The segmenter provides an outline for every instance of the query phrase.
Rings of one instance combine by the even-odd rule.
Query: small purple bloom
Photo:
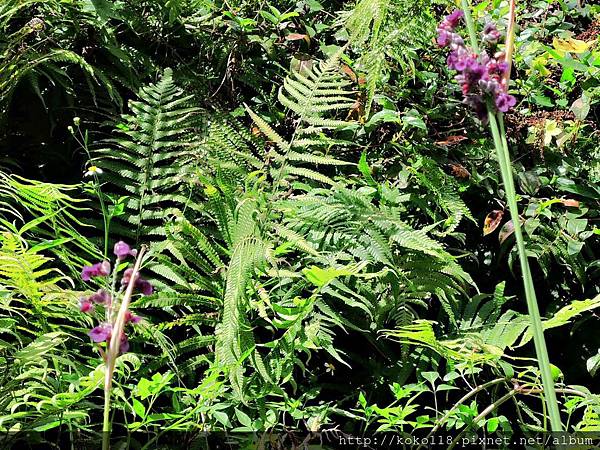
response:
[[[129,284],[130,281],[133,273],[133,268],[129,268],[124,271],[121,281],[121,285],[124,286],[128,284]],[[136,281],[139,277],[139,274],[140,273],[136,274]]]
[[[497,81],[493,79],[489,79],[485,80],[481,79],[483,80],[479,80],[478,84],[481,90],[482,91],[489,94],[494,95],[500,90],[500,85]]]
[[[514,96],[504,93],[500,93],[497,97],[495,102],[497,107],[499,111],[503,112],[507,112],[508,110],[516,105],[516,99]]]
[[[88,298],[82,297],[79,300],[79,305],[80,311],[86,313],[92,310],[93,309],[93,305],[89,300]]]
[[[142,294],[147,296],[152,294],[153,292],[153,288],[151,284],[151,283],[146,280],[140,278],[136,283],[136,287]]]
[[[451,35],[451,49],[456,50],[465,46],[463,38],[459,35],[455,33]]]
[[[140,291],[144,295],[150,295],[153,293],[153,289],[152,285],[148,281],[141,278],[138,273],[135,278],[134,284],[134,288]],[[133,272],[133,268],[127,268],[124,273],[121,281],[121,285],[124,286],[128,285],[131,279]]]
[[[134,257],[138,256],[137,255],[137,250],[133,249],[131,249],[129,245],[122,241],[120,241],[115,244],[114,249],[114,254],[120,259],[124,259],[128,256],[130,255]]]
[[[112,325],[104,323],[94,328],[88,333],[93,342],[97,343],[107,341],[110,339],[112,331]]]
[[[455,28],[458,24],[460,20],[464,15],[464,12],[460,9],[456,9],[456,10],[446,17],[445,20],[452,28]]]
[[[125,333],[122,333],[119,348],[119,352],[122,354],[127,352],[128,351],[130,346],[129,343],[127,336]]]
[[[83,281],[89,281],[93,277],[104,276],[108,276],[111,270],[111,266],[108,261],[104,261],[100,263],[97,263],[91,266],[84,266],[82,270],[81,276]]]
[[[89,297],[89,301],[90,301],[97,304],[109,304],[111,303],[111,299],[110,295],[106,290],[102,289],[100,289]]]
[[[444,47],[448,46],[450,43],[452,39],[452,34],[446,30],[442,28],[438,29],[438,33],[437,42],[439,46]]]
[[[487,63],[487,69],[490,74],[502,75],[506,72],[508,68],[508,64],[504,61],[501,61],[493,60]]]
[[[125,324],[126,324],[130,322],[134,324],[136,324],[140,322],[141,321],[141,317],[135,315],[128,310],[125,317]]]
[[[500,38],[500,34],[496,27],[497,26],[493,23],[490,22],[485,25],[483,32],[483,38],[484,42],[491,44],[496,44]]]
[[[484,65],[480,64],[475,60],[471,65],[467,73],[467,77],[470,82],[475,83],[482,79],[486,73],[486,69]]]
[[[448,54],[447,60],[447,64],[448,66],[451,70],[456,70],[456,65],[459,57],[457,51],[453,51]]]

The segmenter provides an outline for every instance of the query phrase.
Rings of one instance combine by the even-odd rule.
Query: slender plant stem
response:
[[[461,4],[464,14],[465,22],[468,30],[472,48],[475,53],[479,53],[479,48],[477,36],[475,29],[474,23],[470,11],[470,6],[468,0],[461,0]]]
[[[436,421],[435,425],[429,433],[428,432],[427,438],[435,434],[449,417],[459,406],[478,393],[490,387],[506,381],[507,381],[507,378],[498,378],[485,383],[476,387],[466,394],[461,398],[447,411],[443,417]],[[418,450],[424,446],[422,445],[417,448]]]
[[[104,393],[104,406],[103,423],[103,427],[102,431],[103,437],[102,436],[103,441],[102,450],[110,450],[110,444],[111,422],[110,418],[111,392],[111,388],[107,386],[105,382]]]
[[[490,127],[500,167],[501,176],[505,189],[507,201],[513,225],[521,269],[527,305],[536,353],[541,374],[550,421],[552,431],[559,432],[563,430],[551,369],[543,331],[543,326],[536,297],[535,290],[527,257],[524,239],[522,232],[512,169],[502,114],[496,115],[494,105],[488,100],[487,108]],[[473,49],[477,53],[479,53],[476,30],[470,12],[469,0],[461,0],[465,19]],[[514,30],[514,16],[510,27]],[[514,4],[510,11],[514,15]],[[513,40],[507,43],[512,46]]]
[[[514,231],[521,269],[527,305],[538,363],[541,373],[551,427],[552,431],[562,432],[562,426],[560,415],[548,353],[544,336],[543,328],[532,277],[527,256],[521,225],[514,181],[502,115],[498,113],[498,117],[492,112],[491,105],[488,104],[489,116],[489,121],[499,161],[501,161],[501,174],[506,193],[506,197],[514,228]]]
[[[503,77],[504,81],[507,87],[510,79],[510,75],[512,66],[512,62],[514,50],[515,35],[516,25],[516,0],[510,0],[509,5],[509,9],[507,29],[506,43],[505,48],[505,60],[508,65],[508,67]]]
[[[100,204],[103,216],[104,232],[104,258],[106,259],[108,256],[109,226],[110,219],[108,211],[106,208],[101,189],[100,185],[100,181],[97,175],[94,175],[96,186],[96,190],[97,194]]]

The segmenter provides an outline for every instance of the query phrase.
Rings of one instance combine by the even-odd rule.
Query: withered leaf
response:
[[[493,232],[499,225],[502,220],[504,214],[504,210],[492,210],[486,217],[484,221],[483,234],[485,236]]]
[[[310,43],[310,38],[309,36],[305,34],[295,33],[289,33],[285,38],[286,40],[293,41],[300,40],[304,39],[309,45]]]
[[[462,164],[456,163],[450,163],[449,165],[452,175],[458,178],[465,179],[469,178],[470,177],[470,173]]]
[[[342,70],[353,82],[357,82],[357,76],[355,72],[353,71],[351,67],[346,64],[342,64]]]
[[[561,199],[561,203],[565,206],[568,207],[572,207],[577,208],[580,206],[580,202],[576,200],[572,199]]]
[[[467,137],[459,135],[451,135],[453,136],[449,136],[444,140],[434,142],[438,145],[443,146],[448,146],[455,145],[467,139]]]

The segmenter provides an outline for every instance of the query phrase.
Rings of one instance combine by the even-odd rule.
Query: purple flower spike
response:
[[[463,15],[463,10],[456,10],[451,14],[444,19],[440,24],[437,29],[438,35],[437,41],[439,46],[445,47],[449,45],[457,45],[457,40],[459,41],[458,45],[462,45],[462,38],[455,33],[454,34],[454,30],[458,24]]]
[[[95,264],[91,266],[84,266],[82,270],[81,276],[83,281],[89,281],[92,277],[107,276],[109,275],[111,270],[111,264],[107,261],[103,261],[103,262]]]
[[[100,289],[89,297],[89,301],[90,301],[97,304],[110,304],[111,302],[111,298],[109,293],[103,289]]]
[[[88,333],[93,342],[99,343],[102,342],[107,341],[110,339],[112,331],[112,325],[104,323],[94,328]]]
[[[508,84],[505,78],[508,71],[509,65],[505,60],[504,52],[498,52],[492,57],[484,51],[478,54],[468,47],[461,36],[453,31],[463,16],[462,10],[457,10],[443,20],[438,27],[438,45],[448,47],[450,51],[447,58],[447,64],[450,69],[459,72],[454,78],[461,87],[464,98],[464,103],[470,106],[481,120],[485,121],[487,117],[486,111],[488,100],[492,101],[498,111],[506,112],[516,104],[516,99],[507,93]],[[483,31],[484,41],[490,44],[495,44],[500,40],[500,35],[495,24],[487,23]]]
[[[93,308],[93,304],[87,298],[83,297],[79,299],[79,307],[81,312],[85,313],[90,312]]]
[[[516,100],[514,96],[504,93],[500,93],[496,99],[496,106],[500,112],[507,112],[511,108],[516,105]]]
[[[120,241],[115,244],[114,249],[114,254],[120,259],[124,259],[131,254],[132,258],[137,256],[137,250],[133,249],[131,249],[129,245],[122,241]]]

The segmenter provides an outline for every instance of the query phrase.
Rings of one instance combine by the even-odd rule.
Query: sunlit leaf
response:
[[[588,50],[592,43],[572,38],[564,39],[553,38],[553,45],[556,50],[564,53],[566,52],[579,54],[584,52]]]
[[[571,106],[571,110],[575,116],[579,120],[584,120],[587,116],[590,110],[590,98],[586,95],[582,93],[582,96],[575,100]]]
[[[544,146],[548,146],[551,144],[553,136],[557,136],[562,133],[562,129],[558,127],[558,123],[554,120],[550,119],[546,119],[544,127]]]

